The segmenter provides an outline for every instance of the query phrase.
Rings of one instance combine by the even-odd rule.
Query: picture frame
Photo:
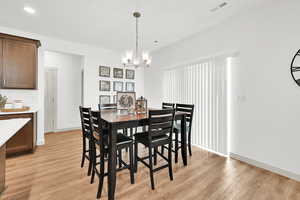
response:
[[[110,67],[104,66],[99,66],[99,76],[102,77],[110,77]]]
[[[120,110],[126,110],[133,111],[135,110],[136,102],[136,93],[134,92],[117,92],[117,109]]]
[[[110,91],[111,89],[110,85],[110,81],[100,80],[99,85],[99,90],[102,91]]]
[[[99,98],[99,104],[110,104],[110,95],[100,95]]]
[[[135,70],[127,69],[126,70],[126,79],[129,79],[134,80],[135,78]]]
[[[126,92],[135,92],[135,83],[133,82],[126,82]]]
[[[124,86],[123,82],[119,81],[114,81],[113,84],[113,91],[122,92],[123,90],[123,84]]]
[[[121,68],[113,68],[113,76],[114,78],[123,79],[124,75],[124,70]]]

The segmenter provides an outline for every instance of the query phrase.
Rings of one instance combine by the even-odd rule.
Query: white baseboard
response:
[[[230,157],[228,156],[223,154],[212,150],[199,145],[192,144],[192,146],[197,147],[204,150],[215,154],[223,157]]]
[[[83,129],[80,127],[74,127],[70,128],[56,129],[51,131],[49,130],[45,132],[45,134],[55,132],[63,132],[68,131],[79,130]]]
[[[70,131],[77,130],[81,130],[81,127],[74,127],[70,128],[66,128],[60,129],[56,129],[52,132],[59,132]]]
[[[237,160],[244,162],[257,167],[267,170],[272,172],[289,178],[300,182],[300,175],[292,172],[275,167],[268,164],[257,161],[249,158],[245,157],[232,153],[230,153],[230,157]]]

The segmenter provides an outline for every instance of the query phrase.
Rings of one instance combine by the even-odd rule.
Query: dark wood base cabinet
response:
[[[34,152],[36,145],[36,113],[28,113],[24,114],[18,114],[4,115],[0,115],[0,120],[14,119],[17,118],[30,118],[31,120],[21,129],[10,139],[7,141],[6,146],[6,155],[9,156],[17,155],[25,153]],[[6,133],[1,133],[4,134]]]
[[[5,188],[5,173],[6,163],[5,161],[6,157],[5,153],[6,147],[5,149],[5,144],[0,147],[0,195],[1,195]]]

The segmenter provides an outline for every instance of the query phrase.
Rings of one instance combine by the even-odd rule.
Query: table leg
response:
[[[186,167],[187,164],[187,147],[186,130],[186,116],[184,115],[182,115],[181,124],[181,151],[183,162]]]
[[[117,153],[116,146],[117,134],[117,130],[116,128],[112,123],[109,127],[109,144],[108,148],[109,152],[108,159],[108,200],[113,200],[115,199],[114,195],[115,197],[116,178],[116,161]]]

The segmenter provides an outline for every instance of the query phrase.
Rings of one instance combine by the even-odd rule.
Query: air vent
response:
[[[218,10],[223,8],[227,5],[229,4],[226,2],[224,2],[215,7],[209,10],[212,12],[216,12]]]

